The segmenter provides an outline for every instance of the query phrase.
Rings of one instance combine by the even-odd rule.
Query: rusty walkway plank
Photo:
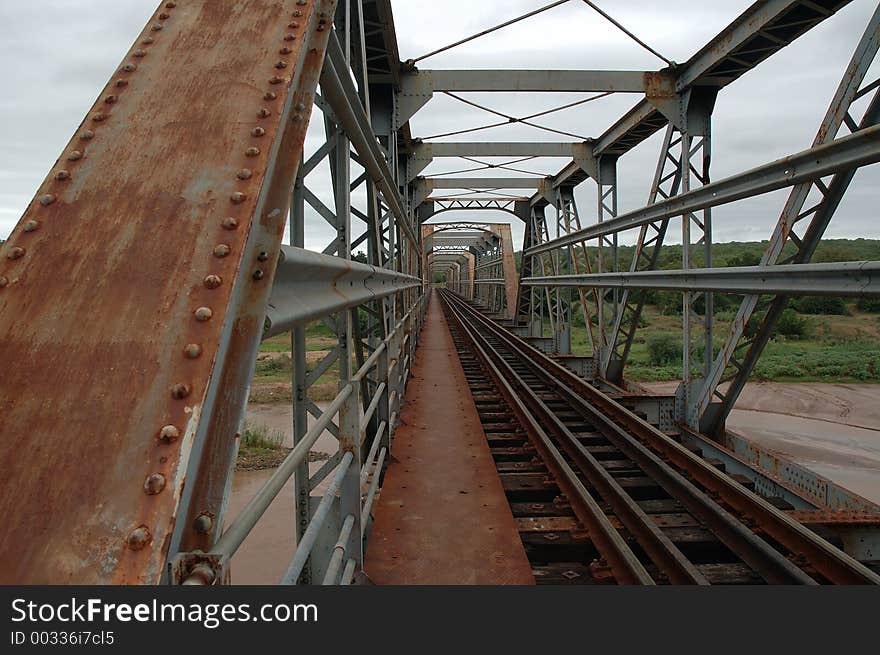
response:
[[[178,550],[208,549],[218,525],[238,428],[292,188],[329,32],[335,1],[185,0],[161,3],[94,104],[0,252],[0,471],[0,516],[0,583],[152,583],[160,580],[168,557]]]
[[[534,584],[534,579],[500,482],[436,292],[430,300],[426,322],[414,362],[413,375],[407,390],[406,403],[392,446],[392,454],[376,511],[365,563],[366,572],[375,584]]]

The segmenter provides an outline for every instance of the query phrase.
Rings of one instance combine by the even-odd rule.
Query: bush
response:
[[[662,366],[674,363],[681,355],[681,350],[682,346],[679,336],[671,333],[659,333],[648,336],[646,343],[651,364],[657,366]]]
[[[863,298],[858,300],[857,305],[858,310],[862,312],[873,313],[880,313],[880,298]]]
[[[850,313],[843,299],[839,297],[825,296],[807,296],[799,298],[793,299],[790,304],[792,308],[802,314],[821,315],[841,315],[848,316]]]
[[[791,308],[787,308],[782,313],[776,327],[778,333],[786,337],[801,338],[806,336],[808,326],[807,321]]]

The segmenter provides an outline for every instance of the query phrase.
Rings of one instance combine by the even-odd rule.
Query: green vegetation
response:
[[[236,470],[256,470],[277,467],[286,456],[290,449],[283,447],[284,435],[280,432],[269,429],[261,425],[253,425],[246,423],[242,433],[236,464]]]

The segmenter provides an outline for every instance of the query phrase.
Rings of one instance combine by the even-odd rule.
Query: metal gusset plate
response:
[[[181,550],[208,549],[220,523],[236,438],[292,188],[333,15],[334,0],[237,1],[183,0],[161,3],[80,126],[0,252],[0,516],[0,583],[154,583],[160,580],[168,557]]]

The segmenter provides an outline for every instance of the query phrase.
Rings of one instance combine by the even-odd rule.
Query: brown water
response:
[[[747,385],[727,424],[731,429],[880,505],[880,385],[754,383]],[[278,584],[295,547],[293,531],[293,484],[291,480],[274,501],[232,560],[233,582],[239,584]],[[252,424],[261,424],[285,435],[285,445],[292,446],[292,413],[289,405],[250,405],[246,416]],[[273,473],[272,470],[235,473],[228,516],[233,517]],[[330,453],[336,450],[336,438],[325,432],[312,450]],[[672,393],[676,385],[667,382],[643,385],[656,393]],[[318,462],[310,464],[310,470],[315,471],[322,465]]]

